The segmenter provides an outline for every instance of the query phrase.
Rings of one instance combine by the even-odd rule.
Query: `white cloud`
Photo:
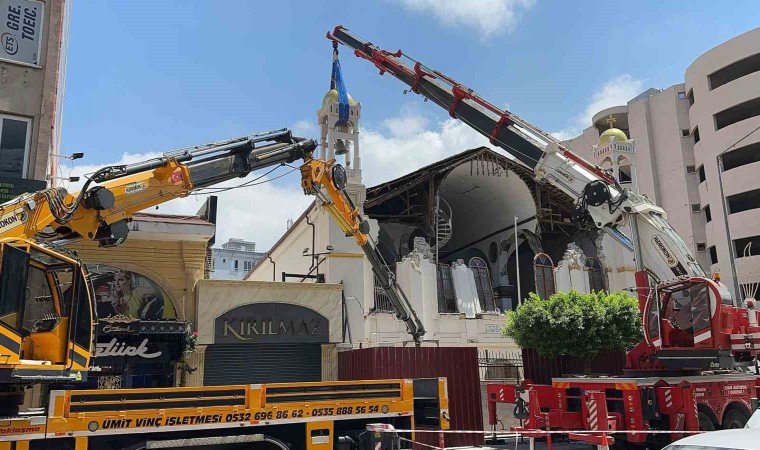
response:
[[[317,130],[316,124],[314,120],[307,120],[303,119],[295,122],[290,128],[295,136],[310,136],[315,134]]]
[[[624,74],[611,79],[593,93],[589,99],[582,113],[578,114],[566,128],[560,131],[551,134],[561,140],[570,139],[580,134],[582,130],[592,125],[592,116],[602,110],[614,106],[626,105],[628,101],[642,92],[643,86],[643,81],[635,78],[628,74]]]
[[[460,121],[453,119],[448,119],[429,128],[427,119],[419,115],[404,113],[402,115],[388,119],[383,122],[389,133],[366,128],[361,132],[361,142],[362,172],[364,181],[367,186],[372,186],[401,176],[444,158],[472,148],[488,145],[488,140]]]
[[[534,0],[402,0],[406,8],[417,13],[434,15],[441,23],[447,26],[465,26],[475,28],[480,34],[482,39],[490,36],[512,31],[515,27],[520,18],[521,14],[531,8],[535,2]]]

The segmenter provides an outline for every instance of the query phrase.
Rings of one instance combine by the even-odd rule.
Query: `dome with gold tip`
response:
[[[335,103],[339,103],[339,97],[337,89],[330,89],[325,95],[323,99],[323,108],[328,100],[328,99],[332,99]],[[357,105],[357,103],[350,94],[347,93],[349,106],[353,107]]]
[[[607,145],[613,138],[620,142],[624,142],[628,140],[628,138],[625,133],[625,132],[620,129],[614,127],[616,120],[613,115],[609,115],[606,121],[609,125],[609,129],[605,130],[600,136],[599,141],[599,145],[602,146]]]
[[[617,128],[613,128],[606,129],[600,136],[599,141],[599,145],[606,145],[614,138],[619,142],[624,142],[628,140],[628,138],[625,133],[625,132]]]

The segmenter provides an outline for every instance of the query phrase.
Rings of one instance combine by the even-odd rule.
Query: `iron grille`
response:
[[[374,310],[377,311],[390,312],[394,312],[394,308],[389,296],[381,285],[377,277],[373,275],[374,281]]]
[[[452,276],[451,267],[446,264],[437,264],[437,292],[439,311],[441,313],[457,313],[458,311]]]

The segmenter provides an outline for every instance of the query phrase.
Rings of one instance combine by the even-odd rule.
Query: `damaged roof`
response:
[[[438,183],[447,176],[450,171],[464,163],[473,160],[489,160],[496,161],[504,167],[517,174],[526,184],[530,189],[535,201],[536,197],[536,183],[533,172],[503,155],[487,147],[482,146],[477,148],[470,149],[436,162],[396,179],[367,188],[365,208],[369,209],[401,193],[433,179]],[[575,200],[560,190],[548,184],[542,184],[541,189],[548,194],[553,201],[567,210],[572,211]]]

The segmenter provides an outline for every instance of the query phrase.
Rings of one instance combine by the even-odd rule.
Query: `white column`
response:
[[[320,129],[321,133],[320,142],[321,147],[319,151],[319,157],[324,160],[326,156],[327,148],[327,140],[328,132],[327,123],[320,123]],[[321,122],[323,119],[321,117],[317,119]]]
[[[334,124],[331,124],[330,122],[332,118],[328,115],[328,122],[327,145],[327,155],[326,159],[329,160],[335,158],[334,151]]]
[[[353,134],[353,167],[356,172],[357,170],[357,175],[360,176],[361,164],[361,160],[359,148],[359,134],[357,125],[353,125],[355,130]]]

